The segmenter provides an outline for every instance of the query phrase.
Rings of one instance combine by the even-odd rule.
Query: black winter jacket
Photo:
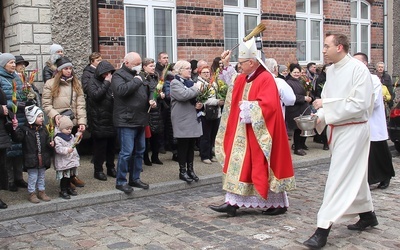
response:
[[[87,85],[87,101],[88,109],[87,109],[90,114],[88,114],[89,122],[89,130],[92,136],[96,138],[110,138],[116,136],[116,132],[115,128],[113,124],[113,112],[114,100],[111,88],[111,82],[105,80],[102,76],[102,74],[115,71],[114,67],[107,61],[101,61],[94,72],[94,76]]]
[[[82,87],[85,94],[88,95],[89,87],[88,85],[90,84],[91,78],[94,75],[95,71],[96,68],[92,67],[89,63],[84,69],[81,78]]]
[[[32,125],[27,124],[18,127],[12,134],[12,139],[17,142],[22,142],[23,156],[23,160],[24,170],[29,169],[45,167],[47,170],[51,165],[51,161],[53,153],[53,149],[50,145],[49,136],[47,129],[43,126],[38,126],[34,124]],[[38,155],[39,153],[36,135],[35,133],[37,129],[39,133],[40,144],[42,159],[42,164],[43,165],[39,166],[39,160]]]
[[[51,64],[47,61],[42,73],[43,81],[45,83],[48,81],[46,80],[52,79],[54,74],[55,69],[56,71],[56,66]]]
[[[153,94],[148,84],[142,81],[141,77],[135,77],[137,71],[133,71],[124,65],[120,69],[116,70],[114,74],[113,74],[111,87],[113,92],[114,98],[113,121],[115,127],[127,127],[132,128],[139,127],[143,127],[148,125],[149,114],[147,113],[149,106],[149,100],[151,100]]]
[[[149,115],[150,113],[149,122],[150,128],[152,133],[156,133],[159,134],[163,132],[164,128],[164,124],[161,113],[162,102],[163,100],[158,96],[159,97],[155,100],[157,103],[157,107],[155,108],[150,109]],[[156,87],[158,83],[158,80],[157,75],[150,75],[144,72],[141,72],[140,75],[141,76],[143,81],[150,86],[151,91],[155,93],[157,92]],[[153,93],[153,101],[155,97]]]
[[[303,115],[308,115],[311,113],[309,109],[306,108],[310,105],[305,101],[306,91],[302,84],[299,80],[294,78],[289,74],[286,79],[288,85],[292,88],[296,98],[295,104],[291,106],[287,106],[286,109],[285,115],[285,119],[290,129],[298,129],[296,123],[293,119],[297,117],[303,113],[306,109],[306,111]]]
[[[3,105],[7,105],[7,100],[6,96],[1,87],[0,88],[0,148],[3,149],[7,148],[11,146],[11,138],[8,132],[6,131],[5,126],[5,117],[3,109],[1,106]]]

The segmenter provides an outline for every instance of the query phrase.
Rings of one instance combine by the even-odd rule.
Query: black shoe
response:
[[[309,147],[305,145],[304,146],[303,144],[302,149],[307,150],[309,150]]]
[[[4,203],[0,198],[0,209],[6,209],[8,207],[6,203]]]
[[[384,189],[388,188],[388,187],[390,183],[390,179],[388,180],[387,180],[380,182],[380,184],[376,187],[380,189]]]
[[[155,164],[163,165],[163,162],[160,161],[159,158],[153,158],[155,159],[152,158],[151,162]]]
[[[146,158],[148,159],[144,158],[144,164],[147,166],[152,166],[152,163],[148,157]]]
[[[27,182],[26,182],[22,179],[20,180],[16,180],[15,183],[16,186],[22,188],[27,188],[28,186]]]
[[[178,157],[177,153],[174,153],[172,157],[172,160],[178,162]]]
[[[214,211],[223,213],[227,213],[229,217],[230,216],[232,217],[236,216],[236,210],[240,208],[237,206],[233,206],[227,203],[224,203],[224,204],[217,206],[211,205],[208,207]]]
[[[116,178],[117,177],[117,173],[115,169],[116,168],[109,168],[111,169],[107,169],[107,175],[111,177]]]
[[[102,181],[106,181],[107,180],[107,176],[102,172],[95,172],[94,174],[94,178]]]
[[[299,150],[294,150],[294,154],[302,156],[306,155],[306,152],[302,149],[297,149]]]
[[[149,184],[147,184],[143,182],[139,179],[137,180],[131,181],[129,182],[129,186],[134,187],[145,189],[149,189]]]
[[[270,216],[278,215],[286,213],[287,209],[286,207],[280,208],[282,207],[279,207],[275,208],[270,208],[264,211],[262,211],[262,214],[265,215],[272,215]]]
[[[67,192],[68,194],[73,196],[77,196],[79,194],[76,192],[77,191],[71,188],[67,188]]]
[[[321,234],[316,232],[310,238],[304,242],[303,241],[303,245],[304,245],[311,249],[319,249],[325,246],[327,242],[327,236],[325,236]]]
[[[179,173],[179,179],[185,181],[189,184],[194,181],[193,180],[187,173],[188,172],[182,172],[184,173]]]
[[[116,185],[116,189],[117,189],[124,192],[125,194],[129,194],[133,192],[133,188],[127,184],[123,185]]]
[[[355,230],[362,231],[366,229],[368,227],[373,227],[378,225],[379,224],[376,217],[374,212],[371,212],[371,217],[369,218],[365,218],[361,219],[357,222],[355,224],[349,225],[346,227],[350,230]]]
[[[329,150],[329,147],[326,143],[325,145],[324,143],[323,150]]]
[[[70,195],[68,194],[66,190],[62,191],[60,191],[59,194],[60,197],[64,199],[71,199]]]
[[[18,191],[18,187],[13,183],[9,183],[8,186],[8,190],[12,192],[17,192]]]

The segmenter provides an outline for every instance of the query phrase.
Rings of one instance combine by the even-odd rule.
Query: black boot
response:
[[[146,146],[146,149],[143,155],[144,164],[147,166],[152,166],[152,161],[151,163],[150,159],[148,155],[148,151]]]
[[[194,180],[195,182],[199,181],[199,177],[195,174],[194,169],[193,162],[189,162],[191,163],[187,163],[187,172],[188,176]]]
[[[151,162],[155,164],[163,165],[163,162],[161,162],[158,156],[158,153],[156,156],[153,152],[151,159]]]
[[[329,229],[317,228],[317,230],[315,232],[307,241],[303,242],[303,246],[304,245],[311,249],[319,249],[325,246],[327,242],[327,238],[329,234],[331,227],[327,228]]]
[[[68,179],[70,178],[62,178],[60,181],[60,192],[59,194],[61,198],[65,199],[69,199],[71,198],[67,191],[68,185],[69,185],[69,181]]]
[[[379,224],[377,220],[376,216],[374,212],[370,211],[370,212],[361,213],[359,214],[360,218],[360,220],[354,224],[346,226],[350,230],[355,230],[362,231],[366,229],[368,227],[373,227],[378,225]]]
[[[188,183],[190,183],[194,180],[187,174],[186,167],[185,165],[179,165],[179,171],[180,171],[179,175],[179,179],[180,179],[187,182]]]

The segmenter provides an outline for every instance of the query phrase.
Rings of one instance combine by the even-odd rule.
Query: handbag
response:
[[[72,121],[75,117],[74,112],[73,113],[72,109],[67,109],[65,110],[61,112],[60,111],[60,115],[69,117]]]
[[[65,110],[61,112],[60,111],[60,115],[67,116],[72,120],[76,118],[75,117],[73,110],[71,109],[72,105],[73,89],[72,83],[71,85],[71,91],[70,104],[70,108]]]
[[[215,106],[210,105],[206,105],[205,110],[205,116],[206,120],[214,120],[218,119],[219,110],[217,109],[221,108],[217,105]]]

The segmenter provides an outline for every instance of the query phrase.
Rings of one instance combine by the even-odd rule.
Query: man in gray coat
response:
[[[142,170],[142,165],[143,155],[145,148],[145,138],[144,129],[148,124],[149,116],[148,111],[149,107],[156,108],[156,103],[152,98],[150,86],[145,83],[138,74],[142,68],[142,61],[140,55],[135,52],[130,52],[125,57],[122,67],[113,74],[111,87],[114,95],[113,119],[114,125],[117,129],[118,137],[121,147],[118,159],[117,168],[116,188],[128,194],[133,191],[132,186],[145,189],[149,189],[149,185],[140,180],[140,174]],[[129,185],[127,182],[126,176],[129,170]]]

